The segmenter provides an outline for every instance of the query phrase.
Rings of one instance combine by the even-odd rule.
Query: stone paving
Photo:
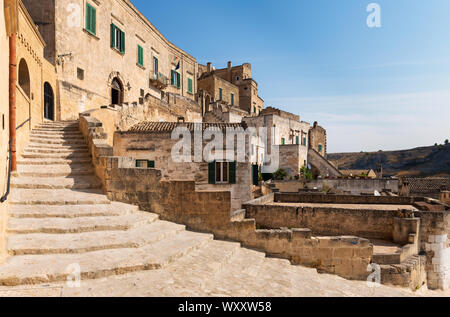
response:
[[[134,206],[110,201],[102,194],[100,182],[94,177],[92,164],[87,160],[87,148],[75,122],[63,122],[43,125],[33,132],[32,140],[20,162],[19,169],[13,180],[12,205],[8,227],[8,249],[10,256],[0,267],[0,296],[249,296],[254,297],[277,296],[419,296],[423,295],[444,296],[449,294],[423,290],[417,293],[408,290],[372,284],[360,281],[349,281],[336,276],[318,274],[316,270],[292,265],[286,260],[266,258],[264,253],[242,248],[236,243],[213,240],[212,235],[187,231],[184,226],[159,220],[157,215],[140,211]],[[76,157],[84,158],[78,162]]]

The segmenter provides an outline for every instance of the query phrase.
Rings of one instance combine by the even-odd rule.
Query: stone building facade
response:
[[[198,67],[196,59],[170,42],[127,0],[112,0],[108,1],[90,0],[44,0],[40,1],[25,0],[24,4],[39,27],[48,46],[44,56],[56,66],[58,75],[58,89],[60,96],[56,116],[60,120],[76,119],[79,113],[104,105],[129,103],[142,101],[148,94],[160,99],[164,93],[173,93],[194,100],[197,89],[197,75]]]
[[[199,77],[199,88],[201,88],[201,82],[212,76],[216,76],[224,80],[233,85],[228,87],[229,91],[224,92],[227,96],[232,93],[234,94],[237,88],[239,91],[239,103],[237,103],[241,109],[245,111],[252,116],[257,116],[264,108],[264,101],[258,94],[258,84],[252,77],[251,64],[247,63],[233,67],[231,62],[228,62],[227,68],[221,69],[214,69],[211,63],[208,63],[207,66],[200,66]],[[206,89],[212,96],[214,91],[205,86]],[[220,98],[215,100],[213,101],[220,100]]]
[[[309,123],[301,121],[299,116],[275,108],[269,107],[261,111],[258,116],[244,118],[243,121],[249,126],[258,128],[267,127],[267,144],[275,145],[279,151],[280,155],[280,168],[285,168],[292,177],[298,175],[302,166],[307,166],[308,162],[308,134],[310,127]],[[271,154],[271,149],[267,149],[267,153]]]
[[[310,148],[316,151],[325,158],[327,157],[327,137],[326,130],[322,127],[318,125],[318,122],[314,122],[314,123],[309,132],[309,140]]]
[[[226,129],[241,129],[243,135],[245,127],[240,124],[197,123],[143,122],[132,127],[127,131],[115,131],[113,146],[115,156],[136,158],[139,166],[160,169],[162,174],[162,179],[174,181],[180,180],[187,181],[195,181],[197,190],[231,191],[231,204],[232,210],[240,210],[243,203],[251,199],[251,186],[252,182],[250,158],[247,150],[245,154],[245,162],[240,162],[235,155],[235,161],[230,161],[224,158],[216,161],[208,162],[205,158],[208,141],[206,136],[202,138],[208,129],[221,132],[226,136]],[[178,148],[182,154],[179,161],[174,160],[173,152],[180,140],[172,138],[172,133],[177,128],[185,128],[190,134],[182,137],[189,138],[190,147],[188,156],[183,156],[184,152]],[[245,138],[245,148],[249,147],[249,138]],[[201,144],[202,148],[198,152],[197,141]],[[238,142],[234,143],[234,152],[238,146]],[[199,135],[199,142],[194,138]],[[215,148],[214,153],[219,149]]]

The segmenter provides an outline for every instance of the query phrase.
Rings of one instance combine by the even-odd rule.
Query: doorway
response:
[[[123,87],[120,81],[116,78],[114,78],[111,85],[111,104],[114,105],[119,105],[123,103]]]
[[[44,87],[44,117],[45,119],[54,121],[54,95],[53,90],[51,86],[48,82],[45,82]]]

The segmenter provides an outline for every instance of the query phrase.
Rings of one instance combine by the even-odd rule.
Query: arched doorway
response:
[[[50,120],[54,121],[54,95],[53,90],[51,86],[48,82],[45,82],[44,87],[44,118]]]
[[[29,70],[26,62],[25,59],[21,59],[20,64],[19,62],[18,77],[18,81],[19,85],[24,92],[29,99],[30,97],[31,90],[30,79]]]
[[[114,105],[119,105],[123,103],[123,86],[119,79],[117,77],[115,78],[114,78],[111,84],[111,104]]]

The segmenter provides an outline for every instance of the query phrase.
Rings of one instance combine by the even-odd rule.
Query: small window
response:
[[[282,138],[281,140],[281,144],[284,145],[285,145],[285,138]]]
[[[77,78],[80,80],[84,80],[84,70],[80,68],[77,68]]]
[[[139,168],[155,168],[155,161],[145,160],[136,160],[136,167]]]
[[[121,30],[115,25],[111,23],[111,47],[117,50],[123,54],[125,53],[125,33]]]
[[[192,78],[188,78],[188,93],[193,94],[193,82]]]
[[[209,184],[236,184],[236,162],[209,162],[208,174]]]
[[[304,137],[303,140],[303,144],[301,145],[306,146],[307,142],[306,137]]]
[[[323,148],[322,144],[319,144],[318,149],[319,153],[322,153]]]
[[[233,107],[234,103],[234,94],[231,94],[231,104]]]
[[[85,11],[86,18],[86,22],[85,29],[89,32],[94,35],[96,35],[96,8],[95,8],[88,3],[86,3],[86,13]]]
[[[236,76],[236,81],[239,81],[240,79],[240,77],[238,76]]]
[[[144,66],[144,51],[142,46],[138,45],[137,48],[137,64],[142,67]]]
[[[155,75],[158,75],[159,70],[158,59],[157,57],[153,57],[153,71]]]
[[[256,115],[257,111],[257,110],[255,106],[253,107],[253,111]]]
[[[299,145],[299,136],[296,136],[296,144]]]
[[[174,70],[172,70],[171,73],[171,84],[176,87],[179,88],[181,87],[181,78],[180,73]]]
[[[223,92],[222,88],[219,88],[219,100],[221,101],[223,98]]]

